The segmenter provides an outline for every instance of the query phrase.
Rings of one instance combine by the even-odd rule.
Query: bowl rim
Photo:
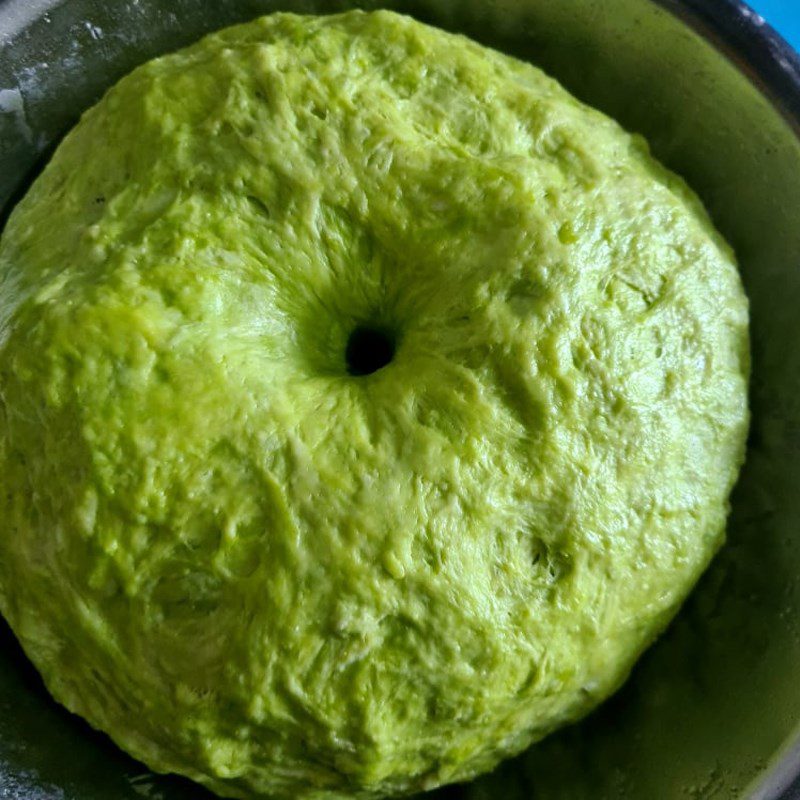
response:
[[[800,140],[800,53],[758,13],[742,0],[650,0],[681,20],[730,60],[779,111]]]

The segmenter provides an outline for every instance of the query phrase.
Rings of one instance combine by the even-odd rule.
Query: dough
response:
[[[134,70],[85,115],[11,216],[0,250],[0,607],[55,697],[155,770],[182,772],[225,796],[285,800],[383,797],[468,779],[594,707],[621,684],[639,654],[663,629],[723,541],[728,495],[742,459],[747,422],[747,307],[733,256],[689,188],[650,157],[645,143],[579,102],[534,67],[390,12],[353,12],[327,18],[276,14],[225,31]]]

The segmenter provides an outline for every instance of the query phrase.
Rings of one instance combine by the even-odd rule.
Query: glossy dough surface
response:
[[[723,540],[727,499],[742,457],[747,423],[747,308],[733,256],[686,185],[651,159],[643,142],[578,102],[536,68],[393,13],[352,13],[329,17],[270,15],[135,69],[84,116],[10,218],[0,249],[0,607],[56,698],[155,769],[181,772],[228,796],[312,800],[406,793],[473,776],[590,709],[620,685],[639,654],[665,626]],[[349,335],[359,325],[376,325],[396,341],[392,363],[368,376],[349,375],[344,355]]]

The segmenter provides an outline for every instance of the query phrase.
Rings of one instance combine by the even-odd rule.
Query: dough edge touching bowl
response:
[[[361,2],[229,0],[215,4],[194,0],[47,1],[0,0],[0,224],[43,154],[103,90],[137,62],[182,45],[215,28],[281,8],[298,11],[341,10],[349,5],[393,7],[534,61],[563,82],[573,93],[650,138],[656,155],[689,180],[739,254],[754,314],[753,430],[749,460],[734,498],[729,547],[667,636],[644,661],[623,693],[580,729],[583,740],[594,743],[577,761],[569,760],[577,734],[572,732],[500,772],[495,781],[509,798],[530,797],[531,778],[545,759],[556,780],[570,780],[577,763],[586,777],[572,781],[562,797],[584,798],[591,782],[598,797],[743,797],[761,800],[800,795],[785,792],[800,768],[800,745],[791,745],[800,715],[800,690],[791,679],[800,658],[800,584],[800,543],[794,531],[800,512],[795,461],[800,453],[800,405],[793,390],[800,381],[800,356],[790,347],[800,325],[792,316],[800,297],[800,233],[792,219],[800,205],[800,58],[751,11],[734,0],[662,0],[565,0],[557,5],[542,0]],[[4,633],[0,666],[0,789],[14,797],[106,798],[195,796],[183,784],[139,776],[142,770],[52,704],[17,656],[14,642]],[[659,725],[641,728],[639,721],[658,713]],[[487,781],[472,796],[492,796]],[[558,797],[540,785],[542,798]]]

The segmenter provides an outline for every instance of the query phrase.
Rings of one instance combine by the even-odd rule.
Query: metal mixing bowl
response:
[[[677,800],[733,797],[760,800],[800,798],[800,745],[797,731],[800,720],[800,59],[757,15],[733,0],[371,0],[358,5],[393,7],[543,65],[577,95],[648,137],[656,154],[699,191],[719,227],[737,249],[752,309],[754,371],[752,389],[753,424],[747,463],[733,498],[729,543],[667,634],[646,655],[623,690],[586,721],[551,738],[472,787],[443,790],[430,798],[525,800]],[[0,224],[56,141],[112,82],[144,59],[178,47],[215,28],[274,10],[327,11],[348,7],[346,0],[0,0]],[[153,776],[50,700],[7,629],[0,627],[0,798],[73,800],[198,799],[208,795],[182,780]]]

